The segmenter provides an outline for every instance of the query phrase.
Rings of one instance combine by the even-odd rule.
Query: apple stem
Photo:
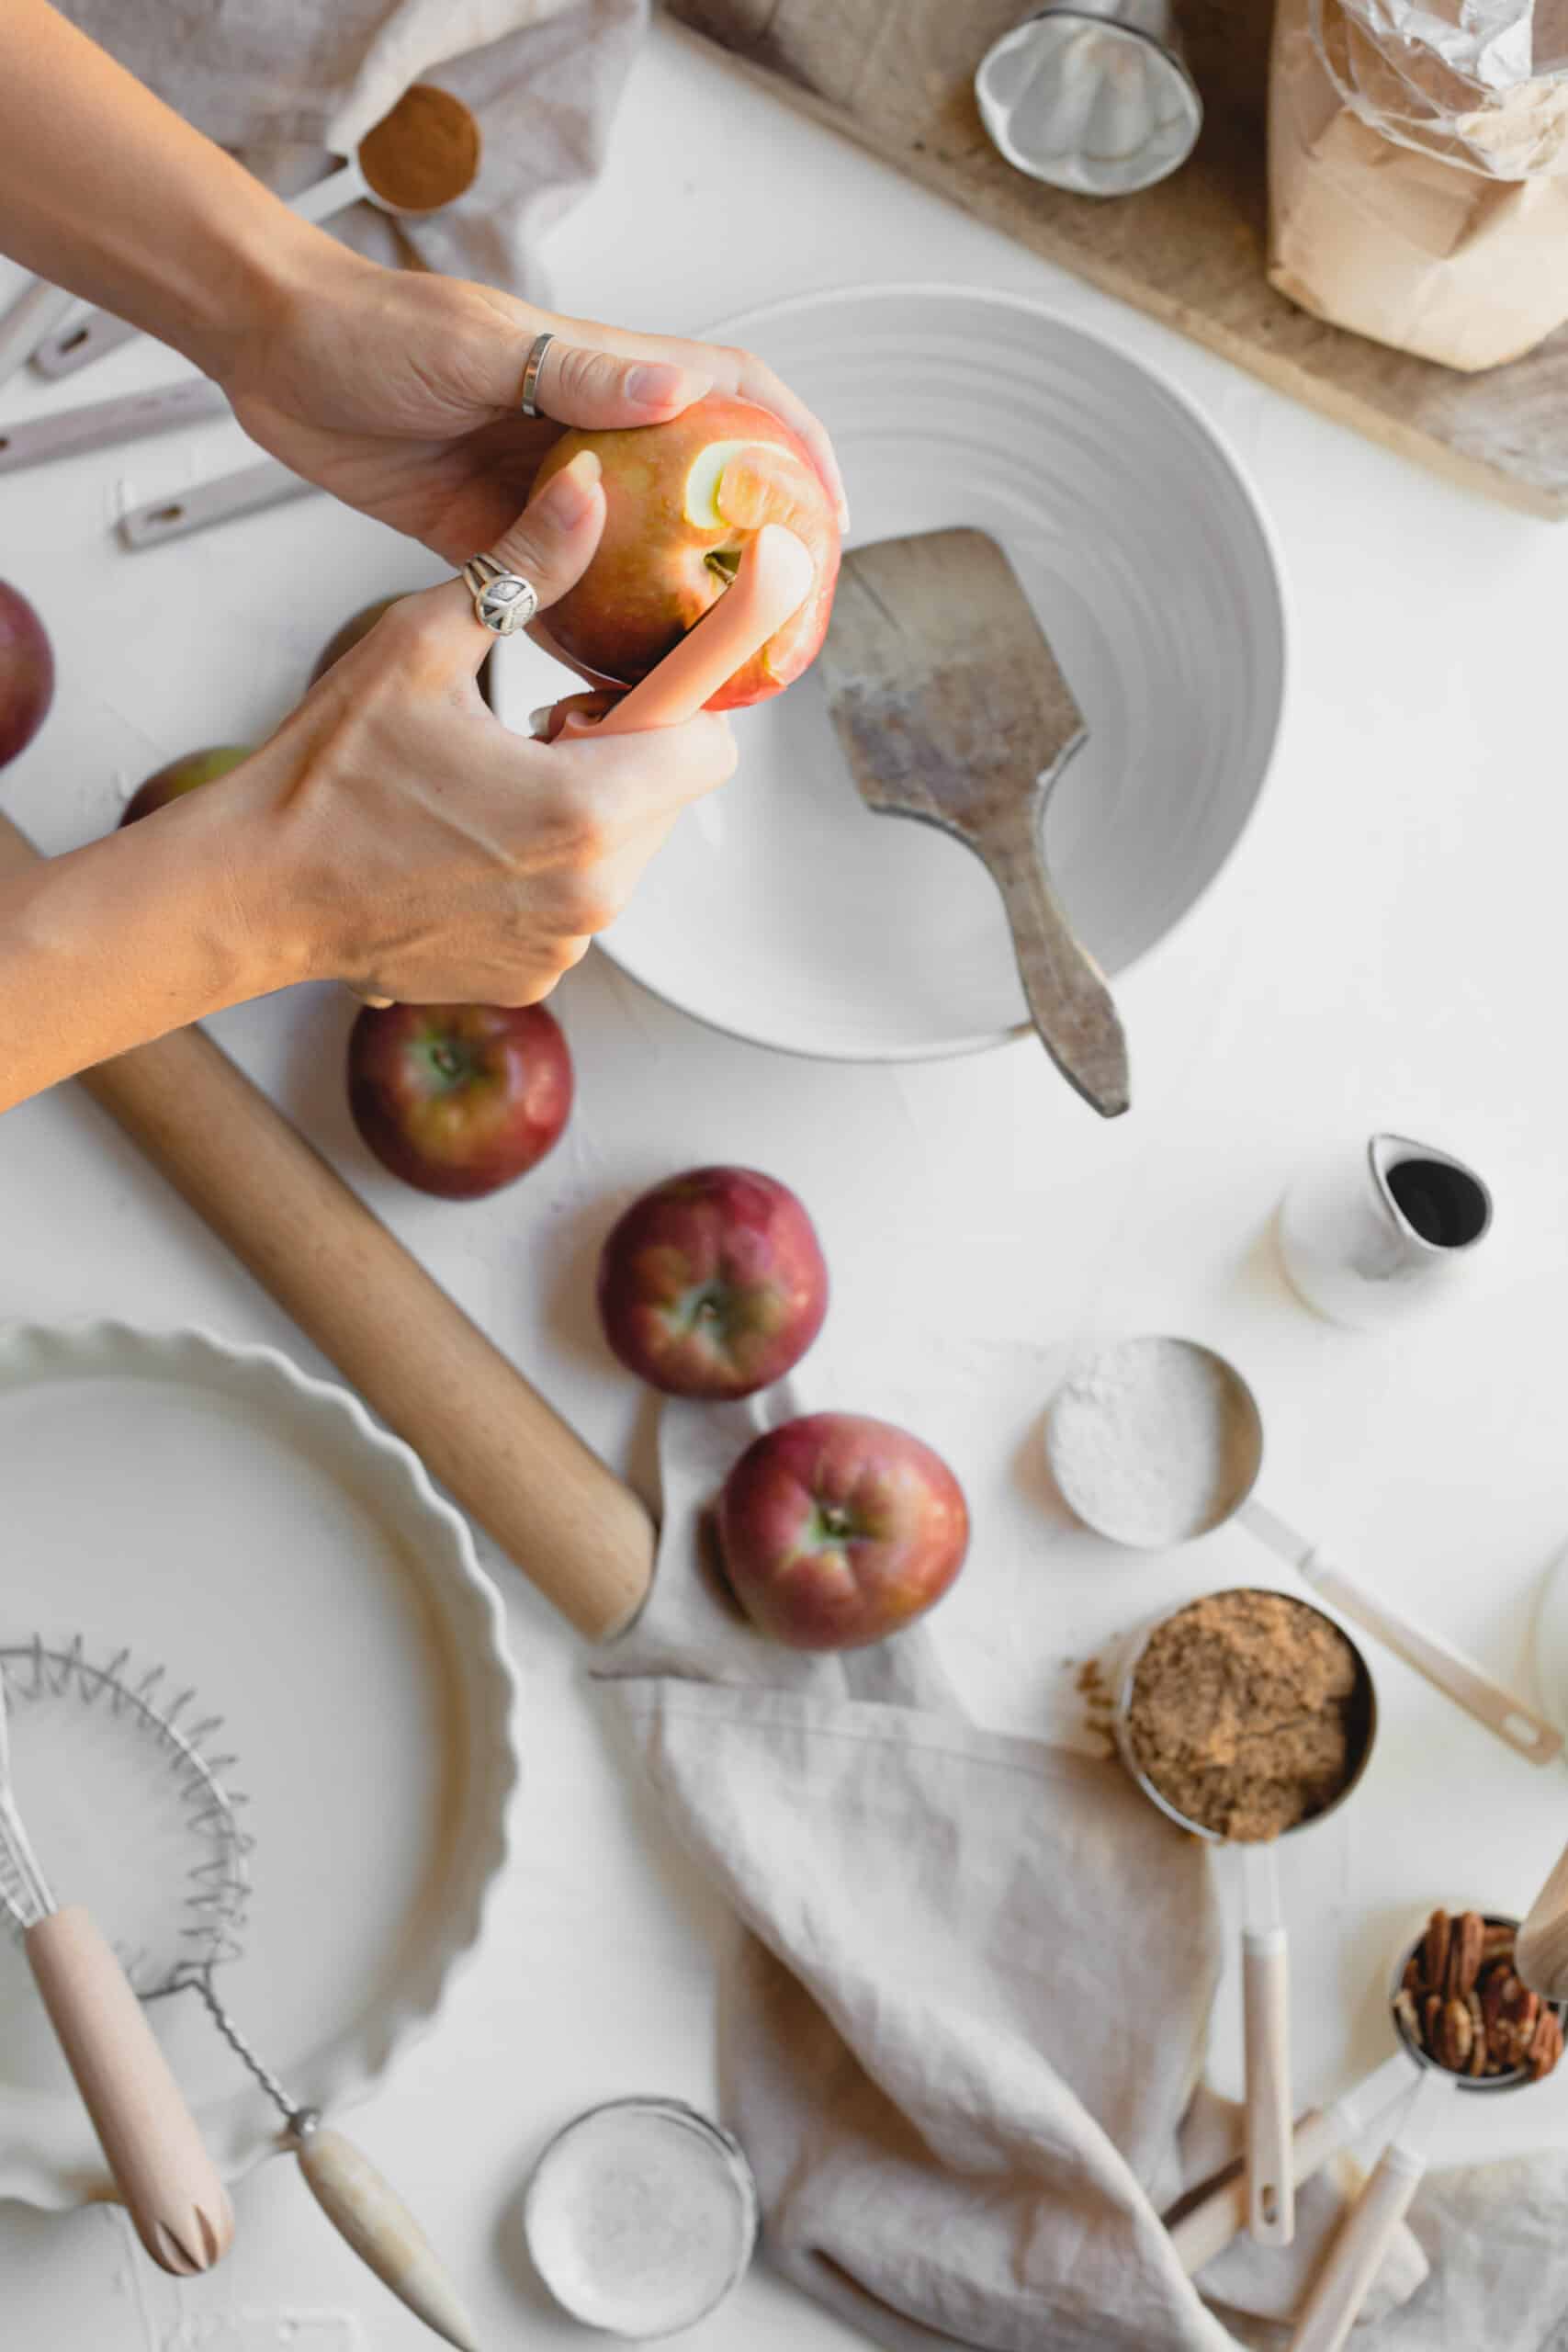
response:
[[[852,1531],[852,1521],[850,1513],[840,1506],[818,1505],[818,1517],[824,1533],[836,1538],[849,1535]]]
[[[705,566],[724,582],[725,586],[733,584],[739,570],[740,560],[740,550],[732,548],[721,548],[709,551],[705,559]]]

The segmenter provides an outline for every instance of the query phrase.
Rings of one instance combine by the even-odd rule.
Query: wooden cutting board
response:
[[[1568,328],[1508,367],[1470,378],[1394,352],[1318,322],[1270,290],[1265,279],[1265,108],[1270,10],[1266,0],[1179,0],[1190,62],[1206,105],[1205,129],[1194,158],[1169,180],[1140,195],[1104,202],[1067,195],[1026,179],[1005,163],[986,137],[972,94],[973,70],[992,40],[1028,13],[1027,0],[666,0],[667,13],[723,46],[782,96],[1066,268],[1140,308],[1281,390],[1463,485],[1551,520],[1568,515]]]

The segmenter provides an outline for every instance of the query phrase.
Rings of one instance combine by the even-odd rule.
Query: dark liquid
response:
[[[1490,1213],[1486,1195],[1475,1179],[1442,1163],[1418,1159],[1399,1163],[1390,1170],[1386,1178],[1389,1193],[1408,1224],[1424,1241],[1438,1248],[1461,1248],[1477,1239],[1485,1229]]]

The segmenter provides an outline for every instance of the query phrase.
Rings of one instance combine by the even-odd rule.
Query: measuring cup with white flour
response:
[[[1213,1350],[1179,1337],[1144,1336],[1104,1344],[1077,1361],[1052,1399],[1046,1420],[1046,1451],[1058,1490],[1074,1513],[1094,1532],[1134,1549],[1167,1550],[1236,1520],[1335,1610],[1385,1645],[1523,1757],[1540,1766],[1561,1754],[1563,1737],[1544,1718],[1456,1650],[1410,1622],[1325,1558],[1318,1547],[1256,1498],[1254,1492],[1263,1460],[1263,1424],[1254,1394],[1235,1368]]]

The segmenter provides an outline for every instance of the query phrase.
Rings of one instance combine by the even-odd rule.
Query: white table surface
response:
[[[1258,1387],[1270,1430],[1266,1496],[1500,1674],[1528,1678],[1533,1605],[1568,1528],[1562,1340],[1568,1315],[1568,1092],[1561,1072],[1562,640],[1568,534],[1471,499],[1405,466],[1066,277],[777,106],[682,35],[660,30],[635,73],[601,187],[556,233],[550,258],[563,306],[636,325],[689,329],[761,300],[852,280],[945,277],[1034,294],[1112,336],[1187,389],[1250,468],[1283,544],[1294,613],[1292,705],[1266,802],[1235,861],[1191,921],[1122,988],[1138,1080],[1137,1110],[1109,1128],[1084,1113],[1030,1046],[925,1069],[850,1069],[782,1060],[698,1029],[592,959],[558,994],[581,1084],[570,1141],[523,1187],[472,1206],[427,1202],[380,1175],[349,1129],[339,1068],[351,1008],[335,989],[305,989],[223,1017],[216,1034],[611,1460],[647,1465],[648,1412],[599,1344],[589,1302],[597,1241],[631,1192],[683,1163],[737,1158],[778,1172],[814,1209],[838,1279],[830,1326],[808,1373],[814,1396],[910,1419],[953,1456],[976,1504],[976,1556],[940,1623],[975,1710],[996,1723],[1075,1733],[1075,1668],[1116,1627],[1201,1588],[1269,1576],[1263,1555],[1232,1531],[1167,1561],[1130,1562],[1053,1518],[1039,1469],[1038,1420],[1060,1344],[1097,1329],[1182,1329],[1234,1352]],[[489,2344],[581,2342],[530,2280],[516,2233],[516,2197],[546,2133],[596,2097],[651,2089],[712,2102],[714,1967],[729,1926],[603,1741],[572,1640],[512,1570],[502,1569],[525,1702],[529,1796],[488,1942],[437,2029],[350,2127],[411,2199],[466,2286]],[[121,506],[241,460],[238,429],[222,423],[4,482],[4,563],[51,627],[62,676],[48,729],[0,786],[4,805],[51,848],[104,831],[140,776],[193,745],[265,733],[296,695],[321,642],[357,604],[436,574],[393,536],[317,498],[147,556],[121,554],[107,529]],[[1403,1913],[1434,1899],[1522,1909],[1568,1833],[1562,1773],[1531,1771],[1397,1665],[1379,1657],[1384,1729],[1356,1805],[1287,1857],[1300,2090],[1321,2097],[1384,2052],[1371,1983]],[[297,2352],[410,2351],[429,2342],[324,2228],[289,2165],[275,2163],[239,2190],[239,2245],[217,2276],[182,2290],[132,2259],[118,2216],[0,2211],[1,2337],[22,2352],[249,2352],[291,2318]],[[0,1312],[197,1322],[312,1357],[292,1329],[85,1100],[66,1090],[12,1113],[0,1131]],[[1267,1232],[1274,1203],[1303,1154],[1382,1125],[1451,1145],[1489,1176],[1500,1210],[1484,1291],[1405,1343],[1352,1339],[1308,1317],[1280,1284]],[[858,2340],[760,2269],[693,2345],[813,2352]],[[1532,2098],[1453,2112],[1444,2156],[1568,2141],[1568,2069]],[[170,375],[166,354],[123,352],[92,377],[93,398]],[[1227,1994],[1215,2029],[1214,2077],[1235,2086],[1238,2047]],[[60,403],[22,378],[0,396],[7,415]]]

